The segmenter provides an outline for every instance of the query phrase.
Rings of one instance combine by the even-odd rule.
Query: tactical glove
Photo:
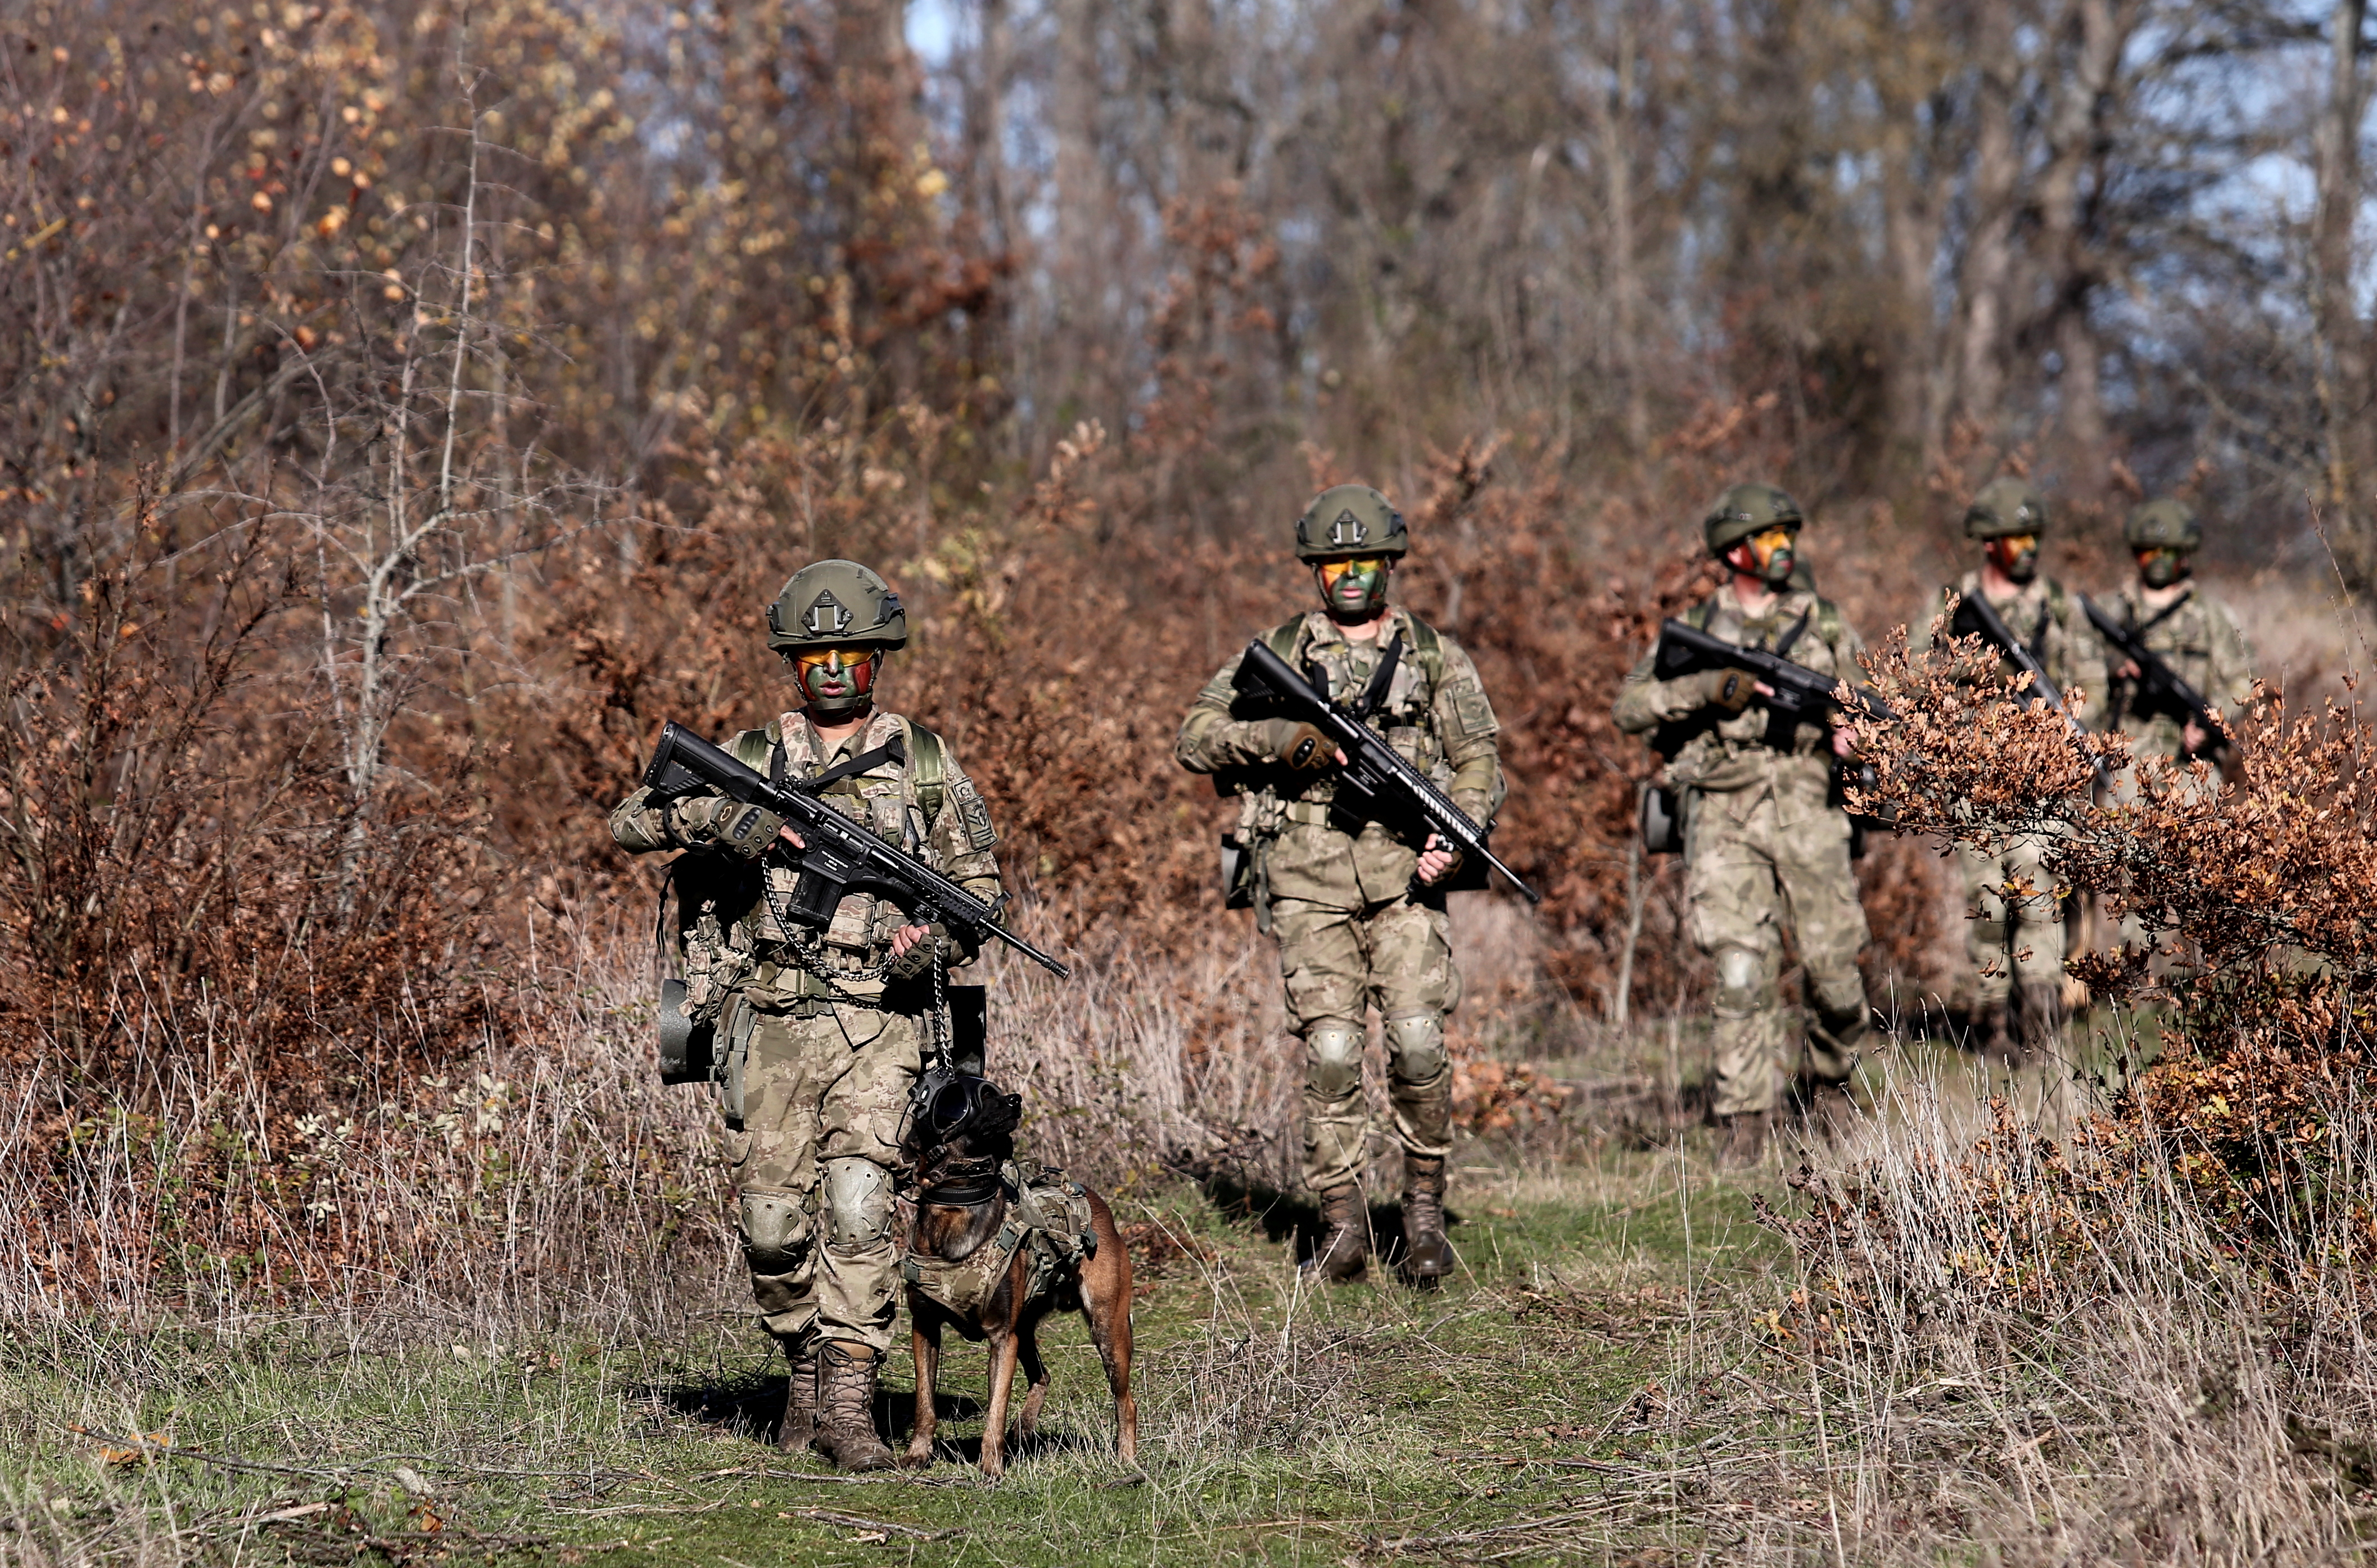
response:
[[[1699,678],[1702,705],[1722,708],[1730,712],[1738,713],[1749,704],[1755,693],[1756,677],[1750,673],[1738,668],[1725,668],[1702,672]]]
[[[1282,717],[1260,722],[1259,729],[1266,752],[1295,772],[1318,774],[1336,766],[1336,748],[1320,729],[1310,724]]]
[[[679,801],[672,808],[677,835],[689,843],[711,842],[744,858],[757,858],[775,841],[786,820],[766,809],[719,796],[699,796]]]
[[[952,963],[960,962],[947,928],[936,921],[926,928],[928,934],[902,953],[890,957],[885,963],[884,973],[887,979],[902,981],[916,979],[928,974],[938,952],[949,950]]]

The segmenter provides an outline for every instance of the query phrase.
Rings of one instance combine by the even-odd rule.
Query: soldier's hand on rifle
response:
[[[1318,773],[1333,765],[1344,765],[1345,759],[1317,726],[1296,720],[1281,718],[1264,721],[1263,743],[1266,750],[1293,771]]]
[[[2143,673],[2138,664],[2133,660],[2124,658],[2120,664],[2110,672],[2114,678],[2124,681],[2137,681]]]
[[[890,957],[886,968],[887,975],[893,979],[912,979],[927,972],[934,955],[936,932],[933,928],[921,925],[909,925],[902,928],[894,933],[890,946]]]
[[[782,826],[783,819],[761,808],[721,796],[694,796],[682,800],[675,807],[680,825],[706,827],[718,845],[744,858],[756,858],[773,842]]]
[[[1857,735],[1854,725],[1841,724],[1834,728],[1831,735],[1831,746],[1835,756],[1845,760],[1856,754],[1857,748]]]
[[[780,829],[778,836],[780,840],[796,850],[805,850],[806,846],[804,839],[787,824]]]
[[[1417,860],[1415,875],[1422,885],[1431,886],[1454,871],[1461,865],[1462,856],[1458,852],[1444,846],[1439,837],[1432,832],[1427,839]]]
[[[1703,705],[1721,708],[1735,713],[1742,712],[1754,695],[1773,696],[1772,690],[1747,672],[1735,667],[1703,671],[1700,677],[1700,697]]]
[[[2187,754],[2201,754],[2207,749],[2211,736],[2195,719],[2190,718],[2182,722],[2182,751]]]

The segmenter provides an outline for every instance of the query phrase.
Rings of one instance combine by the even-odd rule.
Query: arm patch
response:
[[[961,823],[970,846],[977,852],[990,851],[997,842],[997,836],[992,825],[986,805],[968,777],[961,773],[952,777],[949,785],[949,802],[957,808]]]

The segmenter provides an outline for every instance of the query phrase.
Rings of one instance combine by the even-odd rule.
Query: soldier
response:
[[[687,964],[710,996],[725,996],[716,1032],[726,1059],[721,1096],[736,1184],[740,1236],[762,1327],[785,1348],[793,1372],[781,1444],[792,1452],[814,1444],[844,1470],[876,1470],[892,1462],[872,1422],[878,1362],[890,1347],[898,1285],[893,1195],[900,1128],[935,1001],[934,965],[974,956],[943,927],[913,925],[894,905],[865,893],[846,896],[821,934],[782,917],[795,868],[767,853],[780,839],[798,850],[801,839],[770,812],[710,796],[656,804],[639,788],[611,813],[612,834],[629,853],[690,849],[677,868],[681,899],[689,898],[687,868],[716,893],[695,928]],[[822,797],[994,904],[1001,896],[989,816],[969,779],[932,731],[874,705],[884,657],[906,641],[905,611],[881,577],[860,564],[831,559],[802,568],[767,611],[770,645],[789,665],[799,709],[735,736],[727,749],[776,779],[822,779]]]
[[[1856,732],[1835,715],[1827,724],[1795,722],[1759,704],[1773,689],[1743,670],[1709,670],[1666,681],[1654,678],[1654,657],[1647,654],[1629,675],[1613,711],[1622,731],[1651,734],[1683,812],[1687,901],[1694,940],[1714,964],[1715,1113],[1724,1131],[1720,1162],[1738,1168],[1762,1160],[1785,1071],[1803,1042],[1819,1124],[1837,1125],[1851,1108],[1845,1084],[1872,1030],[1857,957],[1869,933],[1851,865],[1851,824],[1833,784],[1836,762],[1855,753]],[[1863,643],[1835,605],[1793,581],[1803,514],[1789,496],[1768,484],[1742,484],[1726,490],[1702,521],[1706,548],[1731,570],[1730,582],[1683,617],[1698,628],[1738,646],[1760,648],[1826,675],[1855,681]],[[1786,933],[1800,953],[1815,1004],[1813,1023],[1797,1043],[1777,987]]]
[[[1431,1287],[1452,1266],[1441,1216],[1451,1125],[1451,1084],[1443,1021],[1460,996],[1442,892],[1460,862],[1433,837],[1415,846],[1371,820],[1354,832],[1331,818],[1336,756],[1310,727],[1290,720],[1234,715],[1235,656],[1200,692],[1176,742],[1177,760],[1243,797],[1238,841],[1248,846],[1259,927],[1277,937],[1289,1023],[1307,1047],[1303,1178],[1319,1198],[1327,1234],[1310,1267],[1331,1282],[1356,1279],[1367,1270],[1370,1235],[1358,1178],[1368,1159],[1363,1074],[1367,1009],[1375,1005],[1383,1020],[1394,1131],[1404,1152],[1405,1269],[1415,1286]],[[1408,550],[1405,521],[1377,490],[1348,485],[1324,490],[1296,522],[1296,555],[1311,567],[1323,606],[1263,634],[1271,649],[1292,664],[1323,673],[1330,693],[1363,698],[1367,723],[1440,786],[1475,823],[1488,825],[1505,793],[1496,748],[1498,724],[1471,660],[1453,640],[1387,600],[1393,566]],[[1386,690],[1368,691],[1390,646],[1402,652]]]
[[[2143,503],[2128,515],[2123,536],[2138,565],[2138,583],[2117,593],[2108,609],[2114,619],[2143,638],[2145,647],[2228,719],[2240,714],[2252,700],[2251,648],[2229,610],[2200,590],[2192,580],[2192,557],[2202,545],[2203,528],[2194,511],[2180,500],[2166,498]],[[2110,672],[2107,728],[2129,735],[2134,759],[2159,758],[2180,763],[2216,757],[2227,746],[2224,736],[2207,731],[2195,715],[2153,700],[2140,690],[2140,668],[2118,653],[2121,663]],[[2146,946],[2148,934],[2134,911],[2122,920],[2120,937],[2125,945]],[[2115,798],[2129,798],[2134,792],[2134,773],[2127,773],[2115,784]]]
[[[2046,1049],[2058,1036],[2064,1020],[2065,937],[2061,899],[2044,862],[2049,842],[2040,834],[2017,836],[1991,854],[1960,843],[1956,851],[1968,898],[1967,948],[1970,971],[1961,1000],[1990,1055],[2010,1055],[2014,1036],[2009,1015],[2012,994],[2018,989],[2020,1042],[2025,1053]],[[2045,497],[2025,480],[2004,476],[1977,494],[1965,517],[1965,535],[1984,546],[1981,566],[1941,592],[1938,609],[1953,597],[1983,596],[2064,694],[2072,720],[2093,728],[2102,712],[2107,681],[2099,640],[2084,623],[2082,609],[2057,581],[2038,575],[2038,554],[2049,520]],[[2001,660],[1995,678],[2009,688],[2020,672],[2011,657]]]

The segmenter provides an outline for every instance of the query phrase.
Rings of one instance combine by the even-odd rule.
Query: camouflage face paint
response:
[[[2159,590],[2171,586],[2191,574],[2191,563],[2188,553],[2172,546],[2154,546],[2138,549],[2135,556],[2142,581],[2147,587]]]
[[[2037,576],[2039,539],[2036,533],[2006,535],[1989,541],[1985,548],[1989,557],[2008,579],[2016,583],[2028,583]]]
[[[856,712],[867,705],[882,656],[880,650],[830,648],[802,651],[789,659],[806,706],[821,718],[842,717]]]
[[[1366,619],[1383,606],[1392,566],[1385,557],[1360,557],[1320,562],[1314,569],[1325,604],[1332,615],[1350,619]]]
[[[1753,573],[1772,587],[1779,589],[1787,583],[1796,564],[1796,529],[1778,525],[1766,529],[1746,540],[1742,547],[1748,550],[1753,565]]]

